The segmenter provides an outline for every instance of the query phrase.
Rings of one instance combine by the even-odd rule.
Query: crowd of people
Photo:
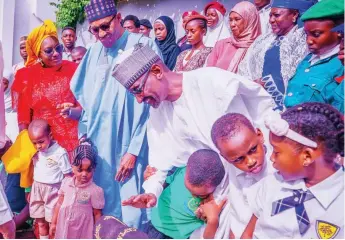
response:
[[[0,99],[0,236],[7,238],[19,238],[24,233],[33,232],[28,237],[45,239],[110,238],[192,239],[265,238],[344,238],[344,2],[337,0],[269,0],[241,1],[228,10],[219,2],[209,2],[201,13],[193,10],[183,13],[182,18],[185,35],[177,40],[174,21],[169,16],[160,16],[154,22],[131,15],[123,17],[117,9],[113,0],[90,0],[85,9],[90,33],[98,40],[87,48],[76,46],[77,34],[75,27],[66,26],[59,37],[54,23],[49,19],[20,39],[19,52],[23,60],[9,69],[3,69],[2,48],[0,44],[0,73],[2,90]],[[152,30],[155,38],[150,38]]]

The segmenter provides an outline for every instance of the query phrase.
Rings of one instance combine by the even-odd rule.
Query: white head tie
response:
[[[317,147],[317,143],[309,139],[294,131],[289,128],[289,125],[287,121],[281,118],[281,116],[278,112],[274,112],[265,117],[265,124],[268,129],[274,134],[278,136],[284,136],[290,139],[309,147],[315,148]]]

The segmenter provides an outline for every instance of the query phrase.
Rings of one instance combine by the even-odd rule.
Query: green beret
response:
[[[333,19],[344,18],[344,1],[342,0],[322,0],[310,8],[302,15],[301,20],[305,21],[313,19],[324,19],[322,18],[329,19]]]

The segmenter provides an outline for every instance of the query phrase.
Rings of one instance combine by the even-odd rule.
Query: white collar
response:
[[[309,188],[306,187],[303,179],[289,182],[285,182],[279,174],[279,177],[281,181],[281,185],[283,188],[295,190],[300,189],[305,190],[303,191],[309,190],[321,204],[324,208],[328,208],[328,207],[338,196],[344,189],[344,172],[341,166],[336,172],[321,182]]]
[[[260,14],[263,13],[271,9],[271,4],[268,4],[257,12]]]
[[[334,55],[338,54],[338,53],[340,50],[340,44],[337,45],[325,53],[320,55],[313,54],[311,58],[309,60],[310,63],[315,63],[319,61],[330,57]]]

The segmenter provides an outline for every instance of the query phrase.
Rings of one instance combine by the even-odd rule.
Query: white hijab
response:
[[[9,81],[8,86],[8,87],[4,93],[5,113],[6,112],[12,112],[12,104],[11,91],[11,87],[13,83],[13,75],[12,71],[5,69],[3,73],[3,78],[5,78]]]
[[[218,10],[214,9],[216,12],[218,16],[219,20],[215,27],[211,27],[213,28],[208,27],[206,36],[204,39],[204,43],[206,47],[214,47],[217,41],[228,38],[231,34],[226,22],[227,22],[224,18],[224,17]]]

